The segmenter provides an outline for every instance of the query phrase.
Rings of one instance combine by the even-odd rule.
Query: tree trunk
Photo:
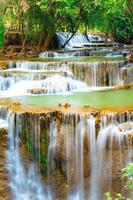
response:
[[[50,46],[50,42],[52,38],[53,31],[54,30],[50,29],[47,34],[47,36],[44,43],[44,49],[47,50]]]

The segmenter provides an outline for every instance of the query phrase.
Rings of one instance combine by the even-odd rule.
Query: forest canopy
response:
[[[4,32],[4,28],[9,29],[15,30],[21,32],[23,41],[24,44],[28,42],[33,45],[38,45],[38,49],[42,47],[46,49],[49,47],[49,43],[51,39],[55,32],[64,31],[71,32],[74,34],[78,31],[85,32],[92,31],[103,32],[107,34],[109,33],[118,41],[125,43],[131,43],[133,39],[133,0],[69,0],[4,0],[0,2],[0,37],[1,39]]]

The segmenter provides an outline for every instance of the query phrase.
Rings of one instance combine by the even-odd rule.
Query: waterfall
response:
[[[76,199],[76,200],[80,199],[84,199],[84,183],[83,178],[84,158],[83,160],[84,154],[84,145],[85,125],[85,115],[75,115],[75,118],[73,115],[69,114],[65,114],[63,121],[63,123],[61,127],[60,134],[63,138],[64,150],[64,162],[66,159],[66,172],[67,184],[70,189],[69,190],[67,195],[67,199],[70,200]],[[74,183],[75,188],[71,190],[71,188]]]
[[[20,139],[19,131],[21,127],[19,116],[13,113],[9,112],[7,117],[8,123],[8,142],[7,159],[7,163],[9,174],[9,182],[12,193],[13,199],[16,200],[28,200],[32,199],[37,200],[49,200],[51,199],[49,194],[45,192],[44,188],[42,187],[40,179],[37,171],[37,167],[33,164],[32,163],[28,170],[25,169],[23,161],[21,156],[20,149],[21,142]]]
[[[133,161],[132,144],[132,139],[130,136],[130,131],[132,134],[133,128],[133,117],[132,113],[123,113],[118,115],[114,114],[109,114],[101,118],[101,128],[97,137],[97,138],[98,139],[94,138],[95,133],[95,129],[93,123],[92,122],[90,127],[93,128],[93,132],[92,130],[93,135],[90,135],[90,146],[91,168],[92,166],[91,174],[90,193],[89,200],[99,199],[103,199],[104,197],[102,193],[107,191],[112,192],[113,189],[111,184],[115,182],[115,174],[120,177],[122,172],[121,171],[127,164],[129,162]],[[121,181],[121,187],[122,189],[124,188],[123,181]],[[124,193],[123,189],[119,192]]]
[[[63,52],[50,52],[48,51],[47,53],[47,51],[40,53],[39,58],[69,58],[67,59],[78,57],[83,57],[88,56],[90,55],[90,51],[86,49],[82,50],[73,51]]]
[[[70,78],[65,77],[58,75],[54,75],[52,76],[51,76],[47,78],[43,81],[42,87],[43,87],[47,89],[47,93],[63,93],[71,91],[77,91],[82,90],[88,87],[87,86],[85,83],[84,83],[80,81],[74,80]]]
[[[90,157],[90,166],[91,170],[90,185],[90,189],[89,200],[93,200],[97,199],[98,200],[99,198],[99,186],[97,180],[97,172],[96,174],[97,168],[98,167],[97,164],[98,164],[97,161],[97,155],[96,138],[96,134],[95,123],[95,119],[92,115],[88,121],[88,126],[89,132],[87,133],[89,133],[88,137],[90,140],[89,146],[90,152],[89,159]]]
[[[50,176],[50,171],[51,167],[53,170],[55,166],[54,167],[55,162],[54,164],[53,159],[55,155],[56,151],[57,137],[57,132],[58,134],[56,123],[53,119],[50,125],[49,141],[48,154],[48,167],[49,165],[48,170],[48,179]]]
[[[42,88],[43,81],[41,80],[39,81],[21,81],[11,86],[8,90],[3,93],[3,96],[7,97],[10,96],[18,96],[25,95],[29,93],[31,89],[38,89]]]
[[[127,78],[127,82],[124,82],[122,75],[122,68],[124,67],[124,63],[122,62],[94,62],[90,63],[80,62],[75,63],[77,64],[73,63],[72,67],[72,71],[76,79],[86,82],[88,86],[92,87],[111,86],[115,86],[122,85],[128,82],[128,76]]]
[[[36,62],[22,61],[16,63],[17,68],[21,69],[22,70],[47,70],[47,71],[51,70],[55,70],[58,72],[62,67],[62,66],[66,65],[69,70],[72,73],[76,80],[79,80],[84,82],[90,87],[97,87],[116,86],[128,84],[132,84],[133,70],[133,68],[128,66],[129,65],[125,65],[123,61],[102,62],[49,62],[45,63],[41,62]]]
[[[40,73],[36,74],[32,73],[27,74],[24,72],[19,72],[15,73],[14,69],[13,71],[9,69],[10,70],[4,70],[2,74],[2,72],[0,72],[0,89],[2,96],[6,96],[21,95],[25,94],[28,89],[35,87],[41,87],[41,83],[40,85],[41,80],[45,78],[45,75],[43,74],[41,75]]]
[[[80,33],[77,33],[77,35],[76,33],[66,45],[65,48],[75,48],[80,47],[78,48],[82,47],[81,48],[85,46],[85,45],[89,45],[89,43],[85,35]],[[62,47],[65,43],[72,35],[72,33],[62,32],[58,33],[56,33],[57,36],[60,44],[58,45]]]
[[[15,81],[13,77],[4,77],[0,76],[0,90],[3,91],[8,89],[11,85],[15,84]]]
[[[76,62],[71,61],[67,62],[62,61],[56,62],[42,62],[20,61],[16,61],[16,63],[9,62],[10,69],[6,70],[0,70],[0,87],[1,97],[17,96],[33,94],[46,94],[72,92],[82,91],[86,91],[86,89],[91,90],[95,90],[101,88],[117,86],[121,86],[133,83],[133,66],[130,64],[125,65],[124,61],[96,62]],[[76,38],[80,39],[80,35],[77,35]],[[74,57],[75,52],[71,53]],[[84,40],[84,37],[81,39]]]
[[[68,58],[72,57],[71,53],[67,53],[61,52],[63,53],[59,52],[51,52],[47,51],[49,52],[46,51],[44,52],[42,52],[39,56],[39,58]]]
[[[80,33],[76,33],[70,40],[66,45],[65,48],[82,48],[86,46],[90,46],[94,43],[96,44],[100,43],[104,43],[104,41],[101,37],[97,35],[87,34],[87,35]],[[62,48],[62,47],[65,43],[72,35],[72,33],[64,32],[60,32],[56,33],[56,35],[58,39],[59,43],[59,47]]]
[[[36,70],[34,69],[39,70],[46,70],[47,68],[47,63],[43,62],[45,63],[41,62],[43,63],[39,62],[35,62],[25,61],[19,61],[17,62],[16,63],[16,69],[23,70]]]
[[[133,157],[132,150],[132,144],[130,134],[133,130],[133,117],[132,113],[123,113],[118,115],[114,114],[109,114],[101,116],[101,127],[97,136],[96,131],[96,119],[91,115],[88,116],[84,114],[74,115],[70,113],[66,113],[64,116],[59,133],[58,133],[57,128],[54,123],[51,130],[52,130],[51,134],[55,136],[51,140],[52,148],[54,145],[54,154],[51,155],[51,157],[56,154],[62,154],[60,159],[65,163],[66,178],[68,187],[67,199],[70,200],[76,199],[77,200],[81,199],[98,200],[104,199],[104,193],[110,191],[111,193],[115,189],[113,185],[116,184],[115,177],[119,180],[119,185],[120,189],[124,188],[123,181],[120,181],[121,174],[121,170],[125,167],[127,163],[132,161]],[[84,189],[85,179],[84,174],[85,173],[84,165],[88,170],[91,169],[90,178],[86,180],[89,186],[89,195],[85,194],[85,187]],[[88,151],[88,160],[87,162],[86,154]],[[87,148],[86,144],[88,144],[88,148]],[[52,168],[55,168],[54,164]],[[120,192],[125,193],[121,190]],[[87,165],[88,161],[90,163]]]
[[[6,120],[8,112],[8,108],[4,106],[0,106],[0,129],[3,128],[7,128],[8,125],[7,124]]]
[[[6,120],[8,113],[8,108],[5,106],[0,106],[0,119]]]
[[[87,39],[92,43],[104,43],[104,41],[101,37],[97,35],[87,34]]]
[[[133,126],[133,112],[98,114],[94,117],[93,113],[76,113],[70,112],[58,113],[54,112],[45,115],[41,114],[24,113],[16,114],[10,111],[5,116],[7,116],[8,128],[8,140],[7,163],[9,174],[9,182],[13,197],[14,200],[28,200],[32,199],[39,200],[47,199],[50,200],[55,199],[82,200],[100,200],[104,199],[104,192],[121,192],[125,196],[124,185],[124,181],[121,180],[121,171],[127,164],[133,160],[132,138]],[[23,145],[26,145],[29,151],[30,160],[25,161],[23,154]],[[45,161],[45,157],[48,161],[46,170],[47,174],[44,173]],[[47,184],[42,178],[44,174],[48,176]],[[55,187],[56,184],[62,187],[60,194],[60,188]],[[115,187],[116,183],[119,188],[117,191]],[[60,184],[60,176],[63,181]]]

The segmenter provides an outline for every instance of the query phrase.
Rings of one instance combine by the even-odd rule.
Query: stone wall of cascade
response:
[[[71,200],[77,199],[92,200],[96,199],[98,200],[102,200],[105,192],[109,191],[112,192],[121,192],[125,195],[127,195],[123,188],[123,182],[121,179],[121,169],[126,166],[127,162],[133,161],[132,146],[132,137],[130,137],[133,130],[133,112],[101,114],[98,112],[85,114],[83,113],[71,113],[69,112],[63,113],[56,111],[43,114],[25,113],[16,114],[9,113],[8,118],[9,133],[8,166],[10,174],[10,180],[11,188],[16,199],[18,199],[17,194],[19,190],[19,198],[24,192],[20,191],[19,188],[24,189],[27,198],[29,200],[31,196],[31,190],[38,200],[43,199],[62,199],[60,198]],[[29,172],[26,173],[22,159],[21,148],[25,144],[30,157],[29,165]],[[47,177],[48,188],[43,182],[41,182],[34,167],[31,170],[32,162],[38,171],[40,171],[42,175]],[[20,173],[23,177],[22,182],[17,180]],[[16,174],[19,172],[18,176],[13,176],[14,170]],[[17,158],[15,161],[11,160],[15,157]],[[57,187],[60,183],[61,188]],[[37,184],[41,185],[36,188]],[[12,144],[16,141],[16,145]],[[39,187],[41,191],[37,191]],[[131,197],[132,194],[127,194]],[[11,165],[12,162],[16,164]],[[27,174],[31,172],[33,174]],[[24,199],[22,195],[22,200]]]

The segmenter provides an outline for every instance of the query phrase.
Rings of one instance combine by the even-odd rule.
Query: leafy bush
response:
[[[128,163],[127,167],[123,169],[123,177],[122,175],[123,178],[127,178],[126,188],[131,189],[133,189],[133,162],[129,163]]]
[[[133,189],[133,162],[129,163],[128,163],[127,167],[123,169],[122,178],[127,179],[126,186],[124,186],[128,189]],[[117,195],[116,193],[116,198],[114,200],[129,200],[129,199],[122,196],[122,194],[118,193]],[[112,196],[111,195],[108,191],[106,194],[105,192],[105,196],[106,200],[113,200]]]

